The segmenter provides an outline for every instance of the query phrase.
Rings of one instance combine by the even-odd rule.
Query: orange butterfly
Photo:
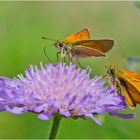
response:
[[[134,108],[137,105],[135,104],[140,104],[140,74],[138,74],[134,72],[124,71],[126,70],[115,69],[115,67],[114,66],[110,66],[107,72],[112,79],[113,85],[114,83],[115,88],[119,93],[123,93],[125,98],[127,101],[130,107]]]
[[[109,51],[113,46],[115,41],[106,39],[100,40],[90,40],[89,30],[86,28],[84,28],[84,29],[79,32],[78,32],[67,37],[63,40],[61,41],[56,41],[55,45],[59,50],[58,54],[57,52],[57,57],[60,53],[60,56],[65,58],[67,57],[72,60],[72,58],[76,57],[77,59],[79,58],[86,57],[97,56],[95,57],[105,56],[103,57],[107,56],[104,54]],[[49,39],[44,37],[43,37],[43,39]]]

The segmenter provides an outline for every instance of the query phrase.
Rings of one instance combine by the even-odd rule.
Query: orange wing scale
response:
[[[134,73],[135,72],[130,72],[122,70],[118,70],[117,73],[117,77],[119,80],[121,84],[124,94],[125,97],[128,103],[131,107],[135,107],[137,102],[139,105],[140,103],[140,74]]]
[[[131,95],[132,94],[126,86],[122,86],[122,88],[125,98],[130,106],[130,107],[134,108],[136,106],[136,102],[135,101]]]
[[[93,56],[100,57],[101,56],[105,57],[106,55],[102,52],[93,48],[88,47],[79,45],[75,46],[72,50],[72,54],[74,58],[75,56],[78,57],[82,58],[83,57],[89,57]]]
[[[114,45],[114,41],[112,40],[102,39],[104,40],[84,40],[76,42],[73,44],[73,48],[77,45],[85,46],[91,48],[95,49],[103,53],[105,53],[112,49],[113,45]]]
[[[117,73],[117,77],[120,78],[129,83],[134,87],[140,92],[140,74],[134,73],[136,72],[131,72],[122,70],[118,70]]]
[[[71,35],[64,39],[64,41],[70,43],[82,40],[86,40],[90,39],[89,31],[88,28],[85,28],[79,32],[76,33]]]
[[[124,90],[125,90],[124,95],[128,103],[131,107],[135,107],[137,102],[139,105],[140,103],[140,92],[135,88],[137,87],[134,87],[131,83],[127,82],[126,83],[125,81],[124,86],[122,86]]]

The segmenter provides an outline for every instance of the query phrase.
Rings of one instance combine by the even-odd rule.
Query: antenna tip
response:
[[[47,38],[43,36],[43,37],[40,38],[45,39]]]

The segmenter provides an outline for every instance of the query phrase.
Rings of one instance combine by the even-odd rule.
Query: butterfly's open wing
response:
[[[100,51],[92,48],[79,45],[78,45],[74,47],[71,52],[73,57],[79,57],[77,58],[88,57],[94,56],[98,57],[102,56],[105,57],[106,55]]]
[[[114,45],[114,41],[113,40],[109,40],[106,39],[102,40],[84,40],[78,41],[73,44],[73,48],[74,47],[78,45],[85,46],[90,48],[95,49],[103,53],[105,53],[112,49],[113,45]]]
[[[90,39],[89,31],[88,28],[84,28],[84,29],[74,34],[70,35],[64,39],[64,41],[70,43],[82,40],[86,40]]]
[[[137,102],[139,105],[140,103],[140,74],[137,74],[133,72],[123,71],[124,70],[119,70],[117,76],[118,74],[118,77],[120,81],[124,92],[124,96],[126,97],[128,103],[131,107],[135,107]]]

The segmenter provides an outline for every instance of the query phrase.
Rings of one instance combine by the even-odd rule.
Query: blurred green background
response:
[[[140,10],[131,2],[115,2],[111,1],[105,2],[98,2],[94,1],[88,2],[40,2],[2,2],[1,0],[0,5],[0,71],[0,75],[3,76],[13,77],[20,73],[23,73],[26,68],[31,64],[35,64],[39,65],[40,62],[49,63],[43,51],[44,47],[47,46],[47,52],[53,62],[56,62],[56,55],[57,49],[53,46],[54,42],[43,40],[40,38],[44,36],[56,39],[63,39],[68,35],[76,32],[85,27],[89,27],[92,39],[115,39],[115,47],[108,54],[108,58],[92,58],[82,59],[81,62],[83,66],[90,65],[93,69],[94,75],[104,75],[106,72],[105,66],[109,65],[113,63],[122,68],[131,69],[140,73],[140,63],[139,58],[140,54]],[[130,120],[113,117],[105,114],[99,118],[103,121],[103,125],[99,126],[90,119],[82,120],[63,119],[60,128],[57,138],[89,138],[113,138],[140,138],[139,127],[140,129],[140,106],[138,105],[135,110],[128,109],[124,112],[135,112],[138,116],[134,119],[130,119]],[[0,115],[0,138],[25,138],[31,139],[35,138],[39,139],[43,138],[47,138],[51,127],[52,120],[46,121],[39,120],[36,114],[30,113],[19,115],[15,115],[8,112],[2,112]],[[133,59],[130,63],[130,57],[139,59]]]

